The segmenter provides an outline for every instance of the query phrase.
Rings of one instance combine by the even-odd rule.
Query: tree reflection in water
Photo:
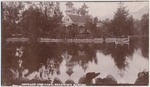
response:
[[[115,64],[118,68],[118,69],[123,70],[128,66],[127,58],[132,58],[133,55],[135,50],[140,49],[143,57],[148,58],[148,38],[131,38],[130,43],[131,44],[117,45],[113,44],[115,43],[108,43],[96,44],[92,43],[88,44],[79,43],[81,44],[71,43],[36,43],[32,44],[30,43],[26,44],[22,43],[13,43],[3,44],[2,49],[2,74],[4,75],[3,77],[8,74],[4,72],[6,71],[5,70],[10,68],[15,67],[17,59],[15,56],[16,48],[19,47],[23,47],[25,48],[24,51],[22,58],[23,62],[23,66],[28,69],[29,69],[30,72],[37,70],[40,65],[40,63],[42,63],[46,65],[47,68],[48,66],[47,61],[53,61],[55,65],[54,66],[56,67],[54,67],[57,74],[61,74],[60,71],[60,65],[65,58],[66,56],[61,57],[63,56],[65,52],[66,55],[70,55],[71,57],[68,61],[67,59],[66,67],[70,67],[65,71],[70,75],[73,73],[74,73],[72,68],[77,65],[79,65],[84,71],[85,73],[89,65],[89,62],[94,62],[96,65],[98,61],[96,57],[97,50],[101,50],[101,52],[105,55],[111,55],[112,59],[114,60]]]
[[[148,43],[149,38],[148,37],[146,38],[142,38],[141,41],[141,46],[140,46],[143,57],[148,58],[149,56],[148,55],[149,51],[148,47],[149,49],[149,41]]]

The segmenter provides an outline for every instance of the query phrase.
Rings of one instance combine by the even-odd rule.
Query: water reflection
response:
[[[148,50],[149,45],[148,38],[142,38],[141,41],[141,47],[142,55],[146,58],[148,58],[149,48]]]
[[[138,39],[140,38],[134,38],[130,40],[130,44],[122,45],[115,45],[114,43],[110,43],[94,44],[95,43],[87,44],[82,44],[84,43],[79,44],[71,43],[42,43],[28,44],[18,43],[8,44],[4,44],[2,50],[2,64],[3,62],[2,68],[3,80],[5,83],[5,79],[8,75],[8,73],[6,73],[7,69],[14,68],[18,65],[17,64],[16,62],[19,58],[15,56],[17,55],[18,57],[20,52],[21,53],[19,59],[23,60],[22,66],[29,71],[27,75],[30,80],[36,79],[39,72],[39,78],[42,78],[42,74],[46,71],[47,75],[45,79],[50,81],[51,82],[56,83],[54,82],[67,83],[78,83],[79,79],[83,76],[90,72],[92,72],[101,73],[95,78],[99,78],[99,81],[103,82],[108,81],[108,77],[111,82],[110,77],[115,82],[114,78],[118,84],[134,84],[136,80],[138,77],[138,73],[143,71],[144,70],[148,71],[148,38]],[[19,47],[23,51],[19,52]]]

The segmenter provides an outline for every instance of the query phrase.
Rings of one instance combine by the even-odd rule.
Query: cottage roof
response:
[[[64,5],[72,5],[74,4],[70,1],[69,1]]]
[[[76,23],[87,23],[85,22],[90,21],[90,17],[85,15],[80,16],[78,15],[68,15],[73,22]]]

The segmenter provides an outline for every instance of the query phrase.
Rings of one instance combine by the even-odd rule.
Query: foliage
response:
[[[120,4],[120,5],[116,12],[115,13],[114,17],[112,21],[112,26],[111,27],[112,31],[116,37],[120,37],[125,36],[132,35],[133,31],[132,32],[134,25],[133,27],[134,23],[133,25],[133,20],[132,16],[129,16],[129,14],[128,9],[127,11],[125,6],[122,5],[124,4]]]
[[[21,17],[21,11],[24,6],[21,2],[2,2],[2,34],[3,38],[9,37],[13,34],[17,32],[20,32],[19,24]]]
[[[51,37],[56,37],[56,35],[55,35],[57,30],[58,29],[56,28],[61,26],[62,13],[60,11],[59,7],[57,5],[59,4],[56,4],[56,6],[52,5],[52,3],[50,2],[46,2],[49,4],[41,3],[40,2],[41,7],[42,7],[44,8],[35,7],[35,8],[32,6],[30,6],[30,8],[24,12],[23,20],[21,20],[25,22],[22,24],[24,24],[23,28],[25,28],[24,31],[26,28],[25,29],[26,25],[28,27],[27,29],[29,29],[28,33],[32,32],[31,33],[32,36],[33,34],[37,37],[47,35]],[[48,10],[47,7],[50,7]]]
[[[14,33],[20,33],[31,38],[39,37],[40,36],[44,35],[48,35],[52,37],[56,37],[58,35],[54,35],[57,33],[58,29],[59,28],[56,28],[61,26],[61,20],[63,16],[61,10],[60,12],[59,4],[58,2],[54,3],[55,2],[2,2],[2,16],[3,34],[6,36],[10,36]],[[28,7],[25,7],[25,3],[26,5]]]
[[[140,35],[142,36],[147,35],[148,35],[149,25],[149,17],[148,12],[147,14],[143,14],[142,18],[140,19],[142,20],[134,20],[134,31],[133,29],[134,35]]]
[[[143,71],[138,73],[138,77],[135,82],[136,85],[148,85],[149,81],[149,75],[148,71],[144,70]]]
[[[78,26],[73,24],[68,27],[69,28],[67,32],[62,22],[62,18],[63,16],[61,11],[60,10],[59,6],[59,2],[2,2],[2,38],[5,38],[10,37],[14,34],[22,34],[22,36],[28,37],[32,39],[34,39],[40,37],[60,38],[70,37],[71,38],[75,38],[80,32],[77,28],[79,27]],[[120,4],[120,5],[116,11],[112,20],[106,19],[105,21],[101,22],[102,24],[98,29],[97,25],[99,22],[97,17],[87,20],[87,22],[83,31],[85,30],[86,32],[90,33],[92,37],[104,37],[102,38],[111,37],[125,37],[135,35],[148,35],[148,27],[149,27],[148,23],[149,19],[148,18],[148,14],[143,15],[141,20],[134,20],[129,14],[129,12],[123,4]],[[86,15],[86,9],[82,6],[79,10],[81,14],[82,15]]]
[[[141,24],[141,29],[142,35],[148,35],[149,25],[149,14],[147,13],[148,14],[144,14],[142,17],[141,22],[140,26]]]
[[[133,34],[136,35],[140,35],[142,33],[140,32],[141,30],[140,20],[134,20],[134,25]]]
[[[85,25],[85,29],[91,33],[92,37],[96,37],[97,36],[96,32],[97,34],[97,28],[98,18],[96,17],[93,19],[91,19],[88,21],[87,22]]]
[[[111,28],[111,20],[107,19],[103,21],[102,20],[101,32],[100,30],[101,34],[101,37],[106,38],[106,37],[110,37],[114,36],[112,31]]]
[[[85,3],[84,3],[80,9],[79,7],[78,13],[80,13],[82,15],[87,15],[88,12],[87,9],[88,8]]]

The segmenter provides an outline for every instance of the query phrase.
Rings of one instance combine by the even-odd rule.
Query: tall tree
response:
[[[62,26],[61,25],[62,13],[59,8],[59,3],[49,2],[35,2],[37,3],[32,2],[29,8],[25,11],[24,10],[23,16],[22,23],[24,30],[28,32],[29,36],[31,35],[31,36],[35,35],[35,37],[44,36],[44,35],[53,37],[57,36],[58,27]]]
[[[22,21],[21,19],[21,24],[24,31],[25,35],[31,39],[33,39],[31,41],[36,38],[38,37],[36,36],[40,34],[37,33],[40,33],[39,30],[42,26],[42,22],[41,24],[42,18],[42,14],[38,8],[33,8],[32,6],[30,7],[29,8],[29,9],[25,11],[24,10]]]
[[[92,30],[91,28],[93,36],[96,37],[98,36],[98,34],[97,30],[98,32],[97,27],[98,19],[99,18],[95,17],[92,25]]]
[[[111,31],[114,33],[115,36],[120,37],[125,36],[132,35],[133,25],[133,19],[131,15],[130,17],[128,10],[126,10],[126,7],[122,4],[124,3],[120,3],[119,6],[119,7],[115,13],[114,17],[112,21],[112,27],[111,25],[112,29]]]
[[[91,33],[92,37],[96,37],[97,35],[97,28],[98,18],[96,16],[95,18],[91,19],[93,18],[89,18],[89,21],[88,19],[85,25],[86,32],[87,31],[89,31]]]
[[[78,10],[79,14],[83,15],[87,15],[88,13],[88,9],[87,11],[88,7],[85,3],[84,3],[80,9],[79,7],[79,12]]]
[[[142,35],[148,35],[149,25],[149,14],[147,13],[148,14],[144,14],[142,17],[140,25],[141,25],[141,29]]]
[[[135,21],[134,19],[134,30],[133,31],[134,35],[140,35],[141,34],[140,29],[141,31],[141,27],[140,24],[141,26],[140,22],[142,21],[136,19]]]

